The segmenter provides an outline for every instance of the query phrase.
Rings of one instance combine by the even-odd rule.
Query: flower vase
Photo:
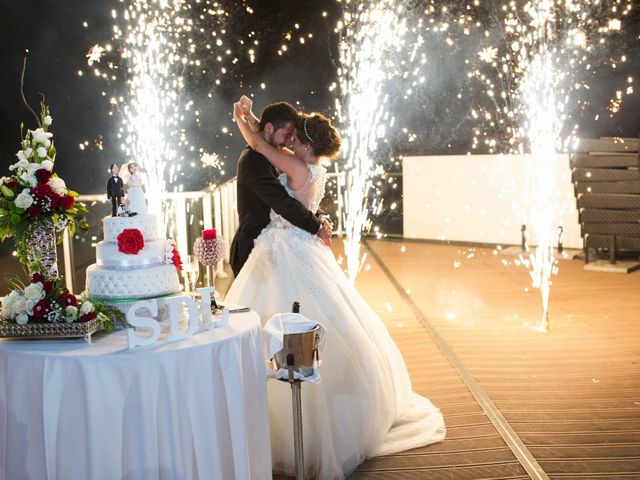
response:
[[[29,274],[40,273],[47,278],[57,278],[58,276],[56,235],[53,221],[51,217],[45,217],[32,222],[27,228],[25,239]]]

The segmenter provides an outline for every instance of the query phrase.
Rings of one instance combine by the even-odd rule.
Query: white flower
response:
[[[84,315],[88,313],[93,312],[95,309],[94,305],[89,301],[85,301],[81,306],[80,311],[80,315]]]
[[[33,149],[29,147],[25,149],[24,152],[25,157],[28,159],[32,156],[33,152]]]
[[[29,162],[26,160],[21,160],[16,163],[10,166],[9,169],[13,171],[17,169],[20,174],[23,170],[24,170],[29,167]]]
[[[18,300],[22,298],[22,294],[17,290],[12,290],[10,294],[2,298],[2,305],[1,314],[3,318],[12,318],[13,312],[13,306]]]
[[[33,315],[33,310],[34,306],[38,303],[39,300],[33,299],[27,299],[26,302],[26,311],[28,315]]]
[[[26,209],[30,207],[33,203],[33,197],[29,193],[29,189],[23,189],[23,191],[16,197],[14,201],[15,205],[19,208]]]
[[[67,191],[65,181],[58,177],[52,177],[49,181],[48,183],[54,192],[60,195],[66,195]]]
[[[12,308],[14,317],[16,315],[17,315],[26,313],[27,305],[26,307],[26,302],[24,298],[20,298],[13,304]]]
[[[76,306],[67,306],[65,310],[65,320],[67,323],[71,323],[77,319],[78,315],[78,310]]]
[[[16,322],[21,325],[27,324],[29,319],[27,314],[25,313],[23,313],[16,316]]]
[[[37,184],[37,179],[34,174],[31,174],[25,171],[20,176],[21,181],[31,186],[31,187],[35,187]],[[28,188],[27,191],[29,191]]]
[[[53,167],[53,162],[50,160],[46,159],[40,164],[40,168],[45,169],[49,171],[52,171]]]
[[[46,295],[43,284],[41,282],[37,282],[31,284],[24,289],[24,293],[25,297],[29,300],[35,300],[36,302],[44,298]]]
[[[47,152],[45,148],[41,146],[42,147],[38,147],[36,150],[37,155],[41,158],[45,158],[47,154]]]
[[[102,313],[98,313],[97,316],[97,318],[100,322],[104,323],[104,322],[109,320],[109,317]]]
[[[32,130],[28,130],[31,132],[33,141],[37,143],[45,143],[45,141],[53,136],[53,134],[49,132],[45,132],[42,128],[39,128],[34,131]]]
[[[44,117],[44,121],[43,122],[45,126],[50,126],[52,123],[52,117],[49,115],[48,115]]]
[[[20,162],[25,161],[25,162],[28,161],[28,157],[26,156],[25,151],[21,150],[16,153],[16,157],[18,158]]]
[[[34,175],[36,171],[40,169],[40,164],[36,163],[29,163],[26,169],[27,173],[30,175]]]

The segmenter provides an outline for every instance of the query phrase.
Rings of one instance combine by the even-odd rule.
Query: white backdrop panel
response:
[[[404,237],[408,238],[519,245],[521,241],[521,224],[527,224],[525,192],[527,175],[523,156],[476,155],[404,157],[403,162],[403,183]],[[554,206],[558,222],[564,228],[564,247],[582,248],[582,244],[568,155],[559,155],[555,164]],[[531,226],[528,226],[530,243],[535,244]]]

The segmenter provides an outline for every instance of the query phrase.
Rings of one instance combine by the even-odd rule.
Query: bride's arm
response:
[[[284,173],[290,178],[300,180],[304,182],[309,174],[307,165],[304,161],[292,155],[279,150],[268,143],[261,134],[252,130],[243,116],[238,103],[234,103],[234,118],[244,138],[252,149],[264,155],[271,164],[280,171]]]

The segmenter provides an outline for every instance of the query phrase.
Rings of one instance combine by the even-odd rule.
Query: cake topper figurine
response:
[[[112,163],[109,170],[111,174],[107,182],[107,199],[111,199],[112,209],[112,217],[118,216],[118,209],[122,202],[122,198],[124,197],[123,181],[118,175],[118,164]]]
[[[120,175],[124,180],[128,187],[127,192],[127,210],[129,214],[143,214],[147,213],[147,206],[142,186],[143,186],[142,178],[139,172],[138,163],[132,162],[125,165],[121,168]]]

